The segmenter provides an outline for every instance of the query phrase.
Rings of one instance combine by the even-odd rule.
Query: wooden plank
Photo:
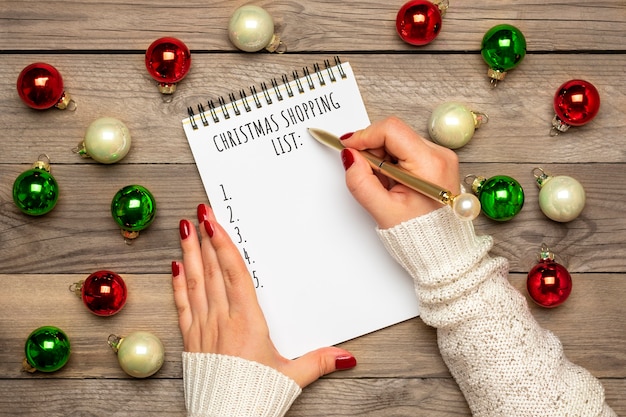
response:
[[[0,232],[2,236],[0,273],[33,273],[41,271],[52,271],[60,273],[81,273],[87,270],[107,268],[123,273],[169,273],[169,262],[179,256],[178,223],[181,218],[195,219],[196,205],[207,200],[194,164],[121,164],[110,166],[86,163],[73,165],[53,165],[52,172],[59,184],[61,196],[54,210],[42,217],[29,217],[20,212],[12,201],[12,181],[31,165],[1,164],[2,177],[10,180],[0,182]],[[609,164],[488,164],[462,163],[461,176],[473,174],[488,177],[500,174],[510,175],[518,180],[525,190],[525,206],[517,217],[507,222],[495,222],[481,215],[475,222],[476,232],[494,236],[496,254],[510,258],[512,272],[528,272],[543,241],[552,248],[572,272],[626,272],[626,249],[620,231],[626,230],[626,220],[615,202],[626,199],[626,171]],[[586,187],[587,204],[579,219],[564,224],[551,221],[540,211],[538,204],[538,189],[530,172],[539,165],[554,175],[573,175]],[[137,183],[145,186],[153,193],[157,202],[157,218],[131,245],[126,245],[110,213],[111,198],[121,187]]]
[[[120,370],[115,356],[106,343],[109,333],[123,336],[137,330],[151,331],[162,339],[167,352],[164,365],[155,378],[181,378],[180,354],[182,345],[170,283],[170,276],[158,274],[123,274],[129,290],[127,305],[117,315],[105,318],[92,315],[68,289],[71,284],[85,278],[92,270],[84,274],[34,274],[0,275],[4,290],[0,292],[1,322],[4,336],[0,341],[0,375],[14,379],[53,378],[129,378]],[[574,274],[574,290],[568,301],[557,309],[545,309],[529,303],[539,323],[559,336],[564,344],[566,355],[574,362],[589,369],[596,377],[625,378],[626,354],[622,348],[624,335],[621,327],[613,325],[622,321],[626,310],[622,301],[626,295],[626,281],[623,274]],[[359,366],[353,371],[333,374],[331,378],[387,378],[402,377],[441,378],[450,376],[438,353],[435,330],[414,319],[342,344],[358,358]],[[56,325],[67,333],[72,344],[72,355],[67,365],[55,374],[26,374],[21,371],[24,341],[31,331],[42,325]],[[511,275],[512,282],[525,295],[525,274]],[[603,313],[597,314],[597,305],[602,305]]]
[[[614,81],[626,76],[626,55],[579,55],[534,55],[513,71],[494,90],[489,84],[484,63],[477,54],[447,55],[380,55],[375,59],[365,54],[340,56],[352,65],[371,119],[376,120],[393,114],[405,120],[426,138],[428,118],[435,106],[447,101],[460,101],[476,111],[487,113],[491,121],[478,130],[469,144],[457,151],[461,160],[474,162],[621,163],[625,162],[626,146],[620,133],[626,130],[626,86]],[[118,164],[145,163],[194,163],[180,121],[187,116],[187,107],[211,100],[216,103],[219,97],[266,82],[304,67],[334,59],[332,55],[221,55],[218,61],[213,54],[198,54],[188,77],[182,81],[171,102],[164,104],[139,55],[5,55],[0,63],[0,83],[12,92],[0,104],[0,127],[10,142],[4,142],[0,163],[32,163],[39,153],[46,152],[55,163],[86,164],[94,162],[82,159],[71,151],[83,138],[88,125],[97,118],[105,116],[117,117],[128,125],[133,141],[131,153]],[[56,110],[38,111],[27,108],[20,100],[13,86],[21,69],[35,61],[47,61],[56,66],[64,75],[66,89],[79,105],[75,112]],[[555,138],[548,136],[554,114],[553,97],[556,90],[564,81],[575,78],[589,79],[600,91],[602,103],[598,116],[587,125],[574,128]],[[107,63],[107,72],[100,69],[103,61]]]
[[[513,4],[496,0],[484,0],[478,8],[473,2],[451,1],[438,38],[426,47],[416,47],[404,43],[396,33],[395,24],[396,15],[403,2],[391,3],[366,0],[357,3],[326,1],[266,1],[255,3],[264,7],[274,17],[276,28],[290,52],[313,51],[384,51],[393,50],[420,53],[426,51],[478,51],[484,33],[495,24],[511,23],[519,27],[526,36],[529,51],[580,50],[624,50],[623,31],[626,15],[621,0],[568,3],[566,7],[537,0],[518,1]],[[248,1],[207,1],[187,0],[184,5],[174,4],[165,0],[152,1],[149,8],[138,2],[94,1],[65,1],[62,8],[54,3],[12,0],[0,2],[0,32],[3,50],[105,50],[144,51],[153,40],[162,36],[174,36],[184,40],[192,50],[233,51],[227,35],[228,21],[234,10]]]
[[[80,380],[0,380],[0,415],[27,416],[43,413],[49,417],[65,417],[69,415],[126,417],[173,416],[184,416],[183,388],[180,380],[158,380],[154,379],[142,380],[118,381],[92,379]],[[339,380],[323,379],[306,388],[285,416],[290,417],[360,416],[379,417],[392,415],[407,416],[421,413],[436,417],[470,417],[469,409],[455,383],[450,379],[351,379]],[[607,401],[619,415],[626,409],[626,400],[622,394],[626,389],[624,380],[602,380],[605,389]]]

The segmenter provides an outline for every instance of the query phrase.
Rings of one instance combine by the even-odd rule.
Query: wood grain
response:
[[[620,203],[626,199],[626,47],[626,8],[621,0],[546,2],[542,0],[452,2],[439,37],[431,44],[417,49],[400,41],[393,24],[400,4],[367,0],[361,2],[264,0],[257,2],[271,13],[289,53],[281,55],[265,53],[247,54],[235,50],[228,40],[226,28],[231,11],[248,1],[125,2],[102,0],[52,2],[4,0],[0,4],[0,82],[4,92],[0,114],[0,416],[183,416],[184,412],[181,360],[182,345],[170,284],[170,261],[179,258],[178,221],[182,218],[195,219],[196,204],[208,201],[180,123],[188,108],[261,83],[337,57],[351,63],[372,121],[396,114],[425,137],[428,117],[437,104],[454,99],[489,115],[489,123],[479,129],[470,143],[458,151],[462,176],[509,174],[524,186],[526,200],[522,212],[511,222],[497,223],[480,216],[474,224],[478,233],[494,236],[493,255],[510,259],[512,284],[525,294],[525,279],[542,241],[550,246],[574,276],[574,291],[565,305],[548,311],[528,302],[538,322],[561,338],[568,359],[589,369],[605,386],[607,403],[620,415],[626,415],[626,321],[626,220]],[[341,344],[358,358],[359,365],[353,370],[331,374],[305,389],[287,416],[470,416],[469,409],[438,353],[435,331],[416,318]],[[49,62],[62,72],[66,88],[78,105],[76,112],[28,109],[19,99],[14,83],[21,69],[35,61]],[[554,91],[562,82],[575,78],[590,80],[601,92],[601,113],[590,123],[553,138],[549,136]],[[23,215],[12,202],[12,180],[44,153],[49,156],[62,194],[55,210],[40,219]],[[169,102],[164,101],[144,67],[144,50],[160,36],[178,36],[192,49],[193,67]],[[538,188],[531,173],[538,166],[553,174],[577,177],[587,191],[587,204],[580,218],[564,225],[550,221],[538,210]],[[150,379],[136,380],[123,373],[106,341],[109,334],[123,335],[136,330],[148,330],[160,336],[167,350],[164,367]],[[498,23],[510,23],[522,29],[529,47],[524,62],[494,89],[490,87],[479,49],[484,32]],[[91,121],[104,116],[118,117],[128,125],[133,141],[131,153],[120,163],[106,167],[72,153]],[[119,187],[139,182],[155,194],[159,211],[155,222],[131,245],[126,245],[109,213],[110,200]],[[98,269],[111,269],[123,275],[129,288],[128,303],[118,315],[108,318],[92,316],[68,287]],[[59,372],[27,374],[21,370],[24,342],[30,331],[44,324],[58,325],[69,334],[72,344],[71,361]]]

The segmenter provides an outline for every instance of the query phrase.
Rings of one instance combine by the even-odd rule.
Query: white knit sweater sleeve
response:
[[[259,363],[236,357],[216,354],[182,352],[185,400],[188,417],[279,417],[285,414],[293,402],[301,394],[301,389],[295,381],[274,369]]]
[[[564,355],[560,341],[554,334],[540,327],[530,312],[525,298],[508,283],[508,262],[502,257],[490,257],[488,253],[492,246],[492,239],[486,236],[476,237],[471,222],[458,221],[448,206],[429,214],[378,232],[388,251],[413,277],[420,306],[420,315],[424,322],[437,328],[439,349],[445,362],[464,395],[474,416],[479,417],[541,416],[546,417],[581,416],[617,416],[604,402],[604,392],[600,383],[586,370],[570,362]]]

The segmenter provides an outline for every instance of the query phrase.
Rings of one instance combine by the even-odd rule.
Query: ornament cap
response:
[[[545,243],[542,243],[541,247],[540,252],[538,255],[538,260],[541,261],[554,261],[555,257],[555,255],[548,247]]]
[[[556,115],[554,115],[552,122],[552,127],[550,131],[550,136],[554,137],[558,135],[559,133],[563,133],[567,131],[571,126],[563,121]]]
[[[176,91],[177,85],[176,83],[160,83],[158,86],[158,90],[161,94],[170,95],[174,93]]]
[[[273,34],[272,38],[268,44],[265,48],[267,51],[271,52],[275,52],[279,54],[286,53],[287,49],[286,45],[282,42],[278,34]]]
[[[441,0],[433,2],[438,8],[442,17],[444,17],[449,7],[449,0]]]
[[[30,364],[27,358],[23,358],[22,365],[22,370],[29,373],[34,373],[38,370]]]
[[[486,181],[486,177],[482,176],[478,176],[470,174],[465,177],[465,183],[470,186],[472,190],[475,194],[479,193],[482,186]]]
[[[497,69],[489,68],[487,74],[490,79],[491,86],[495,88],[497,85],[498,81],[501,81],[505,79],[507,72],[498,70]]]
[[[75,101],[71,98],[70,94],[66,92],[63,92],[63,95],[55,106],[56,107],[61,110],[65,110],[66,109],[70,111],[74,111],[77,109],[77,105]]]
[[[479,128],[482,124],[487,124],[489,120],[489,118],[487,114],[479,112],[470,111],[474,120],[474,124],[475,128]]]
[[[34,169],[38,169],[43,170],[47,172],[51,172],[50,163],[50,159],[47,154],[42,154],[38,156],[38,160],[33,163],[32,168]]]

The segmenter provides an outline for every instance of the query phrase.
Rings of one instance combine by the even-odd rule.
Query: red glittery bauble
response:
[[[543,259],[529,271],[527,279],[527,289],[529,294],[534,301],[541,306],[550,308],[558,306],[564,302],[570,295],[572,288],[572,280],[570,275],[565,267],[551,259]]]
[[[146,52],[145,59],[146,68],[151,76],[157,81],[162,84],[171,84],[176,83],[183,79],[189,71],[191,64],[191,56],[190,51],[186,45],[181,41],[175,38],[169,37],[165,37],[156,40],[150,45]]]
[[[93,273],[86,279],[82,285],[81,292],[81,297],[85,305],[90,311],[99,316],[110,316],[115,314],[121,310],[125,303],[127,298],[127,289],[124,281],[119,275],[113,272],[105,270],[101,270]]]
[[[411,0],[403,5],[399,11],[396,18],[396,29],[401,38],[406,42],[413,45],[425,45],[431,42],[438,34],[441,29],[442,23],[442,16],[439,7],[431,2],[426,0]]]
[[[596,88],[590,83],[583,80],[576,79],[568,81],[559,87],[554,98],[554,109],[559,119],[566,124],[573,126],[580,126],[585,124],[592,120],[598,112],[600,107],[600,97]]]
[[[57,69],[50,65],[45,63],[33,63],[22,70],[18,77],[17,84],[17,90],[20,97],[25,104],[32,108],[40,110],[50,108],[58,104],[64,96],[64,88],[62,76]]]

